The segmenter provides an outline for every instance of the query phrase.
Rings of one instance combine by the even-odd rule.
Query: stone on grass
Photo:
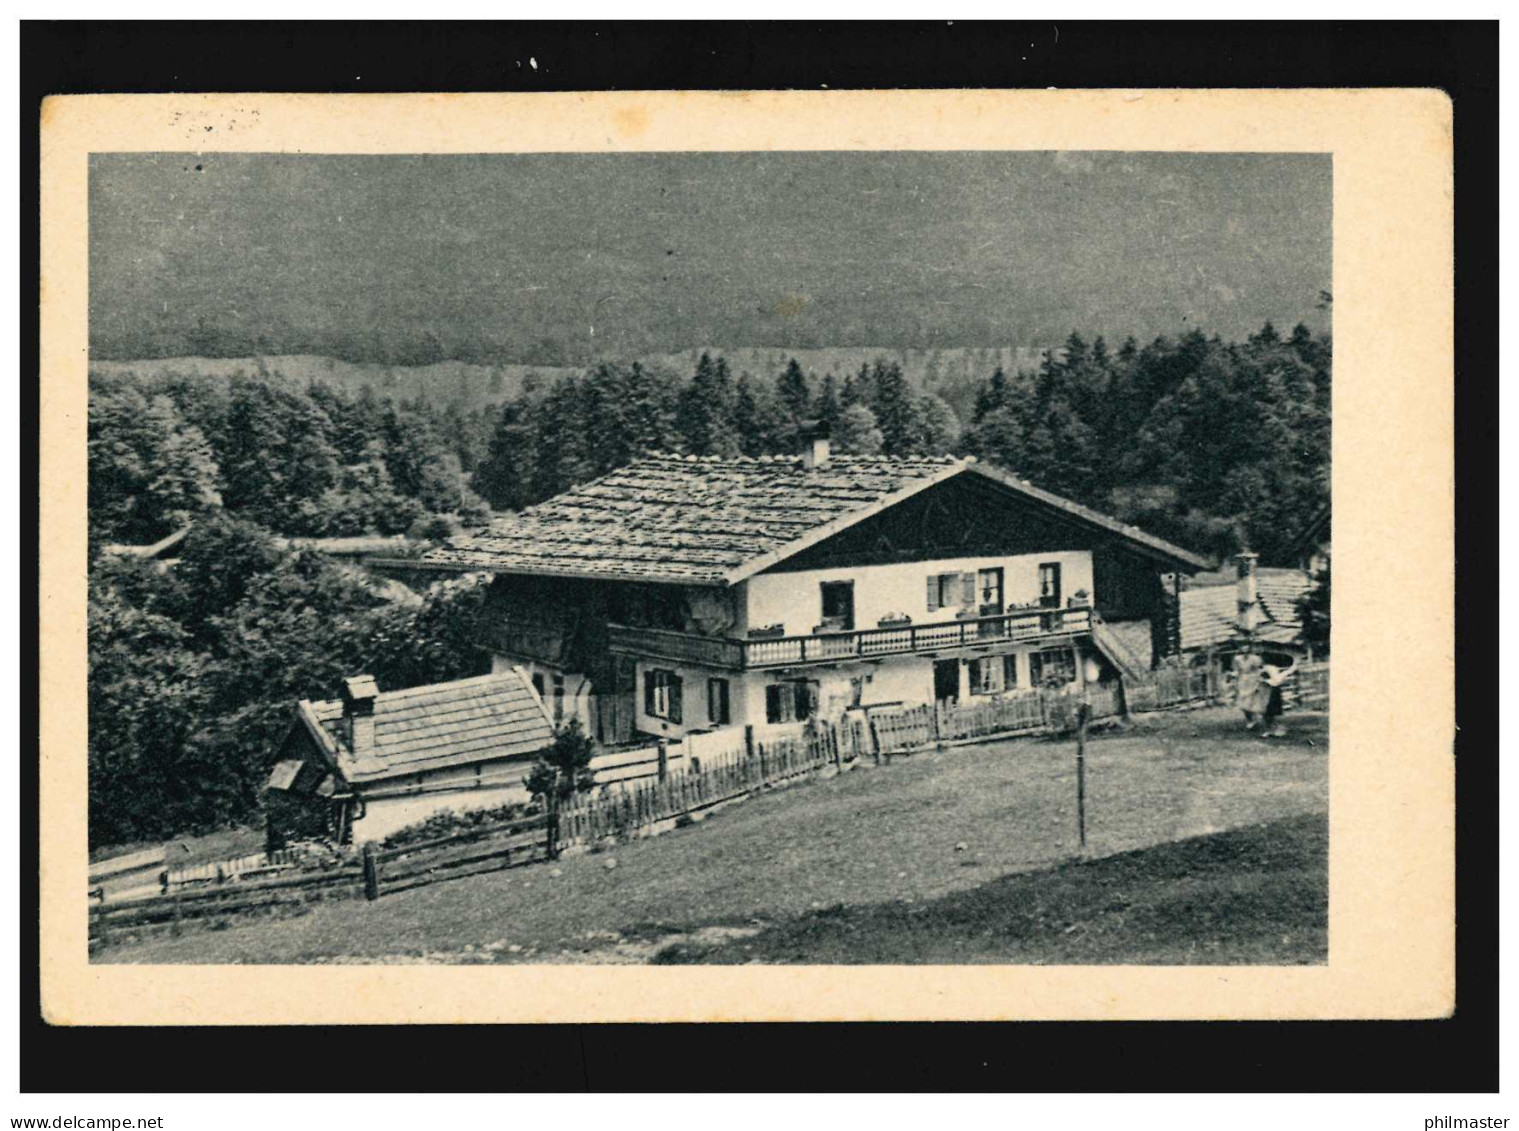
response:
[[[608,857],[603,863],[603,867],[608,870],[616,869],[618,863],[616,857]]]

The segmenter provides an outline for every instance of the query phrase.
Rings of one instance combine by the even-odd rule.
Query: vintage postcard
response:
[[[1428,1018],[1454,1009],[1452,255],[1451,104],[1437,91],[1364,90],[68,97],[43,106],[42,966],[45,1015],[58,1024],[905,1019]]]

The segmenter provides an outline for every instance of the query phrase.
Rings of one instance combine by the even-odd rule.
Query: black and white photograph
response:
[[[88,887],[92,964],[1318,966],[1328,962],[1334,162],[1326,152],[1103,151],[500,153],[92,152],[88,168]]]

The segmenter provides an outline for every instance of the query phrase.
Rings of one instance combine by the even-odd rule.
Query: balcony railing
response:
[[[1047,637],[1089,633],[1092,626],[1089,607],[1022,611],[948,622],[796,636],[744,639],[705,636],[662,630],[610,625],[610,647],[616,653],[736,670],[796,666],[975,648],[1001,643],[1035,642]]]

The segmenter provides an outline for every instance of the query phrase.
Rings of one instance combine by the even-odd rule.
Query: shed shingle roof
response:
[[[1237,583],[1233,577],[1216,575],[1201,579],[1192,578],[1191,586],[1180,593],[1180,625],[1182,650],[1200,649],[1239,640]],[[1257,589],[1260,602],[1269,618],[1254,632],[1257,640],[1274,643],[1290,643],[1298,637],[1302,625],[1296,603],[1314,584],[1301,570],[1260,568],[1257,572]]]
[[[355,757],[345,740],[342,701],[301,701],[299,711],[314,739],[323,745],[349,783],[362,783],[492,759],[528,756],[554,742],[554,725],[525,673],[516,669],[509,672],[388,692],[380,691],[374,700],[374,744],[365,756]]]
[[[838,456],[808,469],[800,457],[708,458],[651,455],[524,511],[499,518],[484,532],[461,535],[425,555],[418,564],[434,567],[706,585],[732,584],[932,485],[962,473],[978,473],[1037,502],[1108,529],[1176,563],[1198,569],[1208,564],[1191,554],[1108,517],[1033,487],[1005,472],[950,457],[890,457]]]

